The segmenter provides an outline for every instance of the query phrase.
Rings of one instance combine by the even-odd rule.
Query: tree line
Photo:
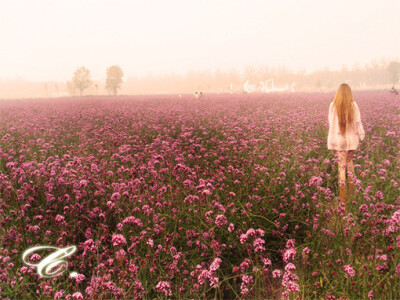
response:
[[[107,93],[114,96],[118,94],[130,95],[135,94],[189,93],[193,94],[196,90],[207,93],[222,92],[243,92],[243,85],[247,80],[251,84],[257,84],[263,81],[273,79],[275,87],[294,86],[295,91],[303,92],[328,91],[335,91],[342,82],[346,82],[350,84],[353,90],[378,90],[394,88],[398,88],[400,75],[400,61],[389,61],[382,60],[372,62],[363,66],[355,64],[351,69],[345,66],[338,70],[333,71],[326,68],[308,73],[304,70],[292,71],[286,67],[248,66],[243,69],[190,71],[183,74],[177,74],[173,73],[156,75],[150,74],[143,76],[130,76],[123,82],[124,73],[120,66],[115,65],[108,68],[105,82],[92,80],[89,70],[85,67],[80,67],[76,69],[71,80],[62,82],[49,81],[45,82],[33,82],[21,79],[5,80],[0,80],[0,98],[37,97],[52,97],[84,95],[101,95]]]
[[[84,91],[94,85],[96,89],[96,93],[98,94],[98,84],[93,82],[91,78],[90,71],[85,67],[80,67],[75,71],[73,76],[72,81],[67,81],[67,89],[70,94],[74,95],[77,89],[82,97]],[[105,89],[110,92],[113,96],[117,95],[118,91],[121,87],[122,81],[124,74],[122,70],[119,65],[115,65],[108,68],[106,73],[107,77],[106,78]]]
[[[211,71],[194,71],[188,72],[184,75],[171,74],[157,75],[149,75],[141,77],[130,77],[126,83],[124,91],[128,93],[193,93],[193,91],[216,92],[243,92],[243,82],[249,81],[254,84],[273,78],[276,86],[293,86],[298,90],[304,91],[327,90],[336,89],[338,85],[345,81],[349,83],[355,89],[378,88],[390,84],[394,89],[400,78],[400,61],[380,62],[374,61],[370,64],[363,67],[356,65],[350,70],[344,65],[340,71],[331,71],[327,68],[308,74],[303,71],[293,72],[284,67],[276,68],[247,66],[241,73],[236,70],[224,71],[219,70]],[[66,83],[70,94],[75,94],[74,89],[78,90],[81,96],[93,83],[90,78],[90,71],[83,66],[75,71],[72,81]],[[115,96],[121,88],[123,73],[119,66],[112,66],[107,69],[107,78],[104,88]],[[98,84],[94,84],[97,95],[98,93]]]
[[[307,92],[322,91],[335,91],[340,84],[344,82],[349,83],[354,90],[390,89],[392,87],[397,87],[399,83],[400,73],[400,62],[396,61],[374,61],[365,66],[355,65],[351,68],[344,66],[339,70],[330,70],[327,68],[308,73],[304,70],[299,70],[295,72],[285,67],[278,67],[276,68],[265,66],[256,67],[252,66],[247,66],[241,71],[234,69],[230,70],[196,71],[190,71],[183,75],[175,74],[170,74],[138,76],[128,78],[124,85],[123,92],[127,94],[137,93],[138,94],[144,94],[157,92],[162,93],[194,93],[195,91],[212,92],[242,92],[244,84],[247,80],[250,84],[257,84],[273,79],[274,86],[281,87],[294,87],[294,91],[303,91]]]

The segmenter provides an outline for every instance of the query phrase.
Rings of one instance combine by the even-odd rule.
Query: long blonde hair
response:
[[[339,124],[339,129],[341,134],[346,134],[346,129],[350,127],[353,123],[354,113],[354,106],[352,94],[349,84],[344,83],[339,86],[336,95],[333,101],[333,106],[335,107],[338,118]]]

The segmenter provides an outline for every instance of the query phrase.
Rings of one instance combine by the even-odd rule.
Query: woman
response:
[[[347,190],[346,185],[346,170],[349,177],[349,189],[353,194],[354,190],[354,185],[355,175],[353,162],[352,160],[354,152],[358,147],[360,138],[363,141],[365,134],[361,121],[360,111],[356,102],[353,101],[351,90],[348,84],[343,83],[339,87],[333,102],[331,102],[329,110],[329,124],[328,145],[328,149],[338,151],[339,164],[339,193],[341,203],[346,204],[346,194]]]

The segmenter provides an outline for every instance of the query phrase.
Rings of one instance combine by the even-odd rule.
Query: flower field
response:
[[[346,210],[338,204],[337,155],[327,148],[328,108],[335,94],[252,94],[206,95],[198,100],[189,95],[41,99],[0,101],[0,297],[7,299],[188,299],[343,298],[400,298],[400,100],[388,92],[354,93],[354,100],[358,103],[366,136],[355,153],[356,193],[348,200]],[[68,269],[54,277],[40,277],[35,267],[26,265],[22,259],[24,251],[35,246],[67,247],[77,246],[76,252],[68,257]],[[38,251],[28,257],[30,262],[38,263],[50,254]],[[72,272],[78,272],[75,277],[68,276]]]

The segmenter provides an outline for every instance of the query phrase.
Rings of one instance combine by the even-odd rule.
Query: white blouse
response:
[[[365,132],[361,120],[360,111],[356,102],[353,101],[354,107],[354,119],[353,126],[346,127],[346,132],[344,136],[340,134],[338,118],[333,102],[330,103],[328,120],[329,118],[329,131],[327,144],[329,150],[356,150],[358,147],[360,138],[362,141],[365,136]]]

